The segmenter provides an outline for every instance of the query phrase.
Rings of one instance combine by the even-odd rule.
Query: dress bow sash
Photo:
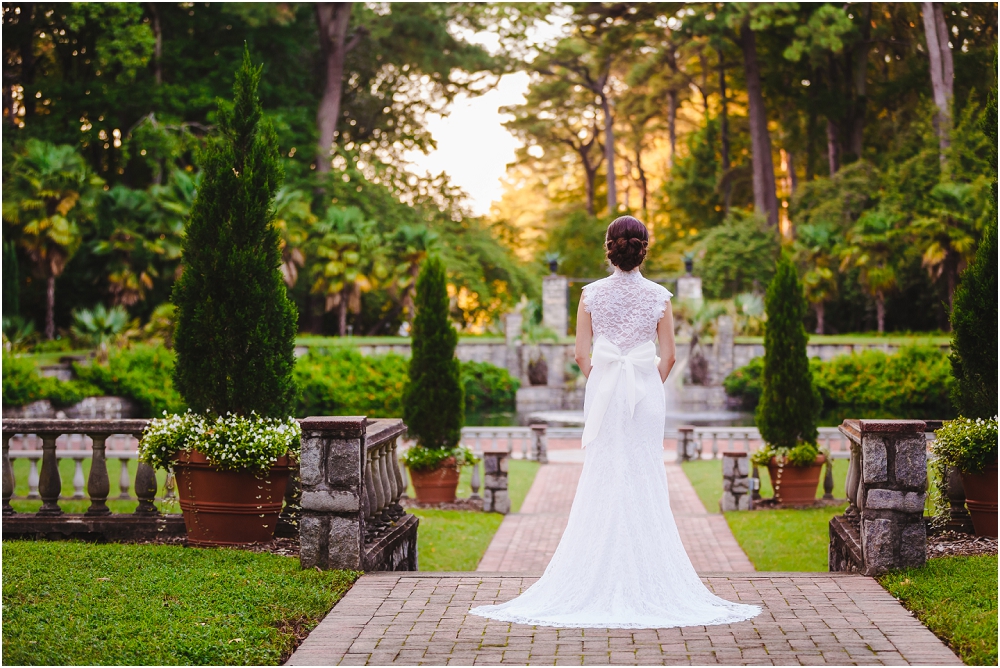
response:
[[[656,369],[655,345],[652,341],[648,341],[630,350],[628,354],[623,354],[618,346],[609,341],[606,337],[600,336],[595,343],[591,361],[594,369],[602,369],[602,377],[585,423],[582,442],[584,448],[597,437],[606,412],[619,380],[623,373],[625,378],[625,388],[630,417],[634,416],[635,405],[646,395],[645,383],[636,383],[636,368]]]

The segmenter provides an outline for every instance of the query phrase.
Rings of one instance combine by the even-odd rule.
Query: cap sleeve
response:
[[[581,295],[581,303],[585,311],[588,313],[592,313],[592,287],[595,283],[589,283],[582,288]]]
[[[673,295],[669,290],[661,285],[657,284],[657,306],[658,310],[656,319],[658,323],[662,319],[665,313],[667,305]]]

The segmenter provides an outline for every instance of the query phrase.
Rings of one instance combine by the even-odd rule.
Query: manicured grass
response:
[[[682,463],[682,468],[694,487],[703,504],[709,512],[719,512],[719,504],[722,494],[722,462],[721,458],[712,460],[695,460]],[[848,468],[848,459],[838,459],[833,462],[834,484],[833,494],[837,498],[845,498],[846,477]],[[769,473],[766,468],[760,468],[759,472],[761,483],[761,496],[766,499],[773,496]],[[820,481],[817,491],[817,498],[823,498],[823,479],[826,472],[824,467],[821,473]]]
[[[300,570],[298,559],[226,549],[199,549],[157,545],[90,544],[69,542],[4,541],[3,546],[3,656],[5,664],[232,665],[279,665],[295,647],[295,638],[314,626],[346,592],[359,574],[347,571]]]
[[[418,533],[418,568],[422,571],[470,571],[476,568],[503,519],[501,514],[472,511],[421,509],[411,509],[410,512],[420,518]],[[518,512],[539,468],[538,462],[519,460],[509,460],[508,487],[512,505],[511,512]],[[458,497],[468,497],[470,493],[471,467],[463,467],[457,492]],[[412,498],[415,494],[411,484],[407,492]]]
[[[996,556],[976,556],[972,557],[950,557],[930,559],[924,567],[893,572],[878,578],[881,584],[898,599],[938,636],[947,642],[967,665],[998,665],[998,579],[997,574],[998,562]]]
[[[330,336],[305,335],[296,337],[296,345],[303,346],[309,346],[326,347],[344,345],[358,346],[363,345],[409,345],[413,339],[408,337],[390,336],[352,336],[346,337]],[[464,335],[459,337],[459,342],[478,343],[505,343],[505,337]]]
[[[736,539],[758,571],[789,571],[822,572],[828,571],[829,521],[833,516],[843,514],[847,504],[837,506],[803,509],[762,510],[725,513],[726,519]]]
[[[845,504],[821,508],[742,511],[724,513],[727,521],[737,541],[757,570],[818,572],[828,570],[828,524],[833,515],[843,514]],[[722,494],[722,459],[685,462],[682,467],[708,511],[719,512],[719,500]],[[847,469],[847,460],[836,460],[833,465],[835,483],[834,496],[843,498]],[[773,495],[767,470],[761,472],[761,495],[766,498]],[[823,495],[821,478],[817,499]]]
[[[420,519],[418,530],[418,569],[422,571],[474,571],[503,519],[501,514],[469,511],[424,509],[411,509],[410,512]]]

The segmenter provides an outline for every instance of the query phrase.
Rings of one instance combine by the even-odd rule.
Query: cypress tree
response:
[[[440,449],[453,448],[459,444],[464,416],[464,389],[460,379],[460,365],[455,356],[458,335],[450,320],[445,268],[441,260],[432,256],[425,260],[417,281],[415,303],[416,315],[413,323],[409,380],[403,396],[404,420],[409,428],[409,432],[422,447]]]
[[[997,273],[997,179],[995,173],[991,187],[991,209],[993,213],[973,261],[963,273],[955,294],[951,321],[953,332],[951,363],[956,382],[953,387],[952,400],[960,415],[971,418],[989,418],[996,415],[998,402],[997,344],[998,336]],[[982,121],[982,129],[990,141],[993,164],[997,163],[997,90],[995,86],[990,92],[986,111]]]
[[[756,414],[756,422],[765,443],[773,447],[794,447],[800,442],[815,443],[818,434],[816,424],[822,400],[813,385],[807,353],[807,336],[803,322],[807,307],[794,265],[787,256],[783,255],[778,262],[775,275],[768,287],[765,299],[766,320],[764,365],[761,379],[762,393]]]
[[[201,159],[205,175],[187,224],[182,253],[184,271],[174,288],[173,301],[177,307],[175,385],[191,408],[198,411],[284,417],[292,413],[296,394],[293,375],[297,312],[280,275],[280,236],[273,224],[273,199],[283,177],[273,128],[263,117],[257,94],[262,68],[253,66],[246,48],[242,64],[236,74],[233,104],[219,100],[219,134],[210,139]]]

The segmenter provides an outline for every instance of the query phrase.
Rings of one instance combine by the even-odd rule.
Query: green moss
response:
[[[312,628],[346,592],[359,574],[347,571],[301,570],[297,559],[228,549],[199,549],[157,545],[100,545],[69,542],[3,541],[3,651],[5,663],[41,665],[93,664],[142,665],[279,665],[296,646],[295,630]]]

